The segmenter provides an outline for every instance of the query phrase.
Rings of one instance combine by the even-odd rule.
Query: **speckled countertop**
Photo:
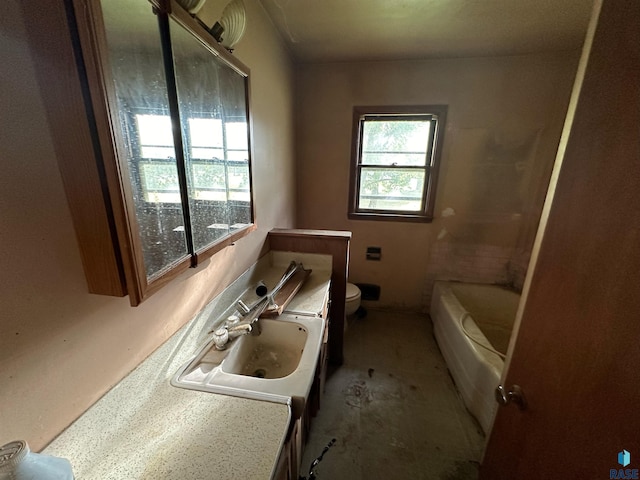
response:
[[[242,290],[262,279],[268,284],[282,269],[278,256],[268,255],[246,272],[157,350],[87,411],[48,446],[43,453],[66,458],[71,462],[76,480],[195,479],[270,479],[287,433],[291,412],[288,405],[175,388],[168,383],[179,367],[191,357],[204,342],[213,322],[220,317]],[[314,272],[296,298],[298,307],[302,305],[315,307],[327,292],[331,269],[321,260],[315,266]],[[308,265],[315,260],[306,256],[298,259]]]

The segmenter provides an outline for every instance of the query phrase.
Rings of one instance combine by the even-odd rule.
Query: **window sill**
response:
[[[430,216],[413,214],[366,212],[350,212],[347,217],[352,220],[384,221],[420,223],[431,223],[434,217]]]

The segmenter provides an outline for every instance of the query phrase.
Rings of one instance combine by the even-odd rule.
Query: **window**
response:
[[[354,107],[353,124],[353,137],[349,218],[356,219],[415,221],[432,221],[438,168],[447,107],[440,105],[435,106],[387,107]]]

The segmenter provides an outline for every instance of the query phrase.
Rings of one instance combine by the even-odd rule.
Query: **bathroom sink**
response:
[[[313,381],[321,345],[325,322],[323,318],[298,315],[285,314],[273,319],[261,319],[258,323],[261,331],[259,335],[247,334],[234,339],[227,344],[226,349],[221,351],[216,349],[212,340],[203,346],[190,361],[181,367],[171,380],[171,384],[176,387],[282,403],[298,403],[306,401]]]
[[[293,373],[298,366],[303,353],[308,335],[307,328],[296,322],[263,319],[259,321],[260,335],[244,335],[236,340],[237,344],[229,353],[221,365],[222,370],[227,373],[269,379],[283,378]]]

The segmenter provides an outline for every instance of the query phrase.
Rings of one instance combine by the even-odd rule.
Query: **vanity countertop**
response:
[[[52,442],[42,453],[66,458],[71,462],[76,480],[193,479],[269,479],[272,475],[286,437],[292,410],[289,405],[188,390],[171,386],[169,380],[176,372],[197,350],[205,340],[213,322],[244,289],[261,279],[272,276],[283,268],[265,257],[246,272],[111,390]],[[327,295],[331,270],[316,267],[308,282],[298,294],[298,305],[308,304],[309,297]]]

